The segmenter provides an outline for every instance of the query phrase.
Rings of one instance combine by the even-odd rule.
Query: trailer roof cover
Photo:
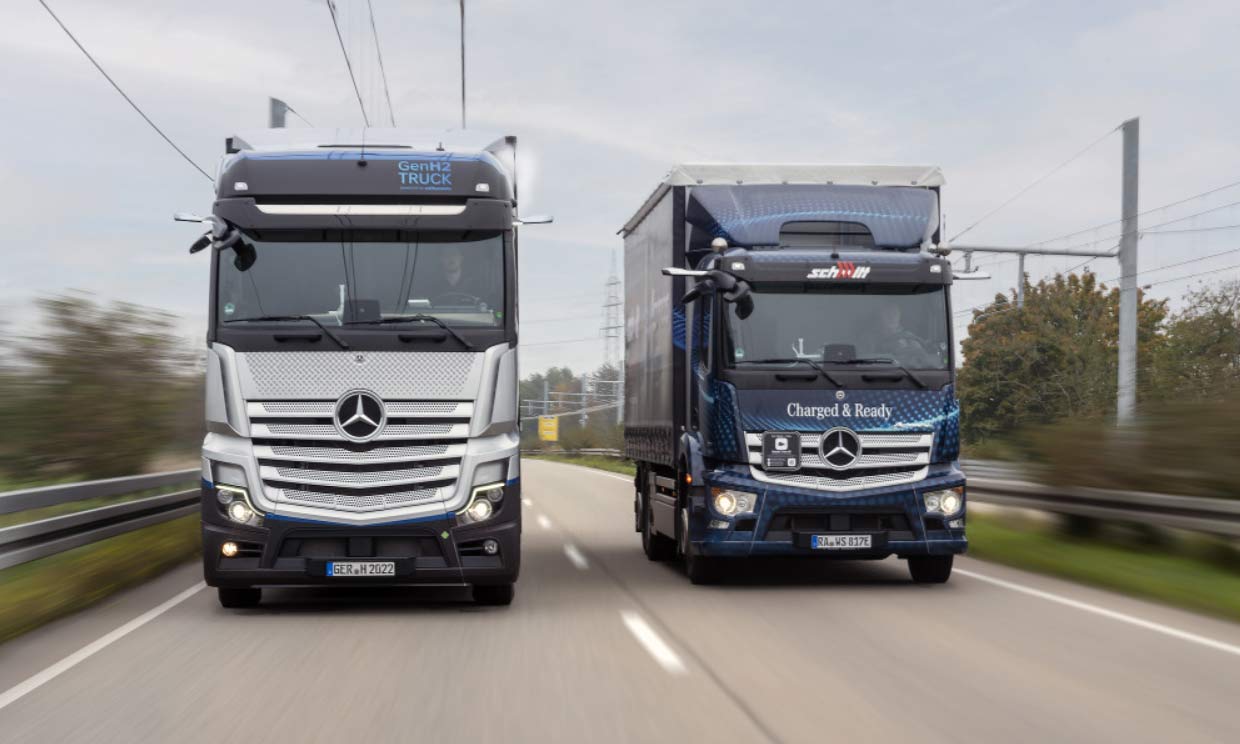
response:
[[[716,237],[722,237],[734,246],[779,245],[781,228],[789,222],[824,222],[863,224],[872,235],[876,246],[887,248],[912,248],[931,238],[938,225],[938,201],[936,192],[927,188],[865,185],[746,184],[742,185],[708,185],[691,187],[685,217],[686,221]]]

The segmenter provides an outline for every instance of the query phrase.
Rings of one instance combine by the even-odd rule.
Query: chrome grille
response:
[[[766,472],[762,466],[762,432],[746,432],[746,443],[749,462],[755,478],[764,482],[830,491],[847,491],[917,482],[926,477],[933,447],[933,432],[907,432],[857,433],[861,443],[861,455],[853,465],[843,470],[828,468],[824,462],[819,447],[822,432],[801,432],[800,470],[793,472]]]
[[[356,513],[367,513],[444,500],[453,496],[465,453],[474,403],[466,401],[434,401],[384,400],[387,422],[381,433],[370,442],[355,443],[340,435],[333,421],[335,400],[306,400],[298,401],[251,401],[245,406],[250,419],[253,446],[266,496],[276,502]]]

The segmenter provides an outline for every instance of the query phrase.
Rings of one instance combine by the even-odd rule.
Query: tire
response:
[[[688,537],[688,509],[681,510],[677,527],[678,537],[677,544],[679,553],[686,575],[693,585],[706,585],[716,583],[720,575],[718,559],[711,558],[692,553]]]
[[[952,572],[953,561],[954,555],[937,555],[933,556],[913,556],[908,558],[908,566],[912,579],[915,583],[932,584],[939,584],[947,582]]]
[[[261,589],[254,587],[218,587],[218,601],[224,608],[233,609],[257,608],[261,601]]]
[[[515,589],[513,584],[476,585],[472,586],[472,595],[475,603],[482,606],[507,606],[511,604],[515,595]]]
[[[649,561],[664,562],[674,560],[676,553],[676,544],[674,540],[656,532],[653,523],[653,515],[649,496],[643,495],[643,527],[641,533],[643,550]]]

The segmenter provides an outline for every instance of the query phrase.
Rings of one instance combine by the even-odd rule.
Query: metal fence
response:
[[[0,569],[6,568],[82,546],[134,530],[195,513],[199,508],[200,491],[197,488],[122,502],[45,518],[0,529]],[[188,483],[198,479],[201,470],[193,469],[20,490],[0,494],[0,514],[8,514],[92,499],[134,494],[142,491]]]
[[[1033,482],[1015,465],[989,461],[964,461],[962,465],[969,477],[969,498],[975,502],[1118,522],[1133,523],[1240,538],[1240,500],[1080,488],[1053,487]],[[199,508],[198,488],[100,506],[0,529],[0,570],[128,532],[195,513]],[[8,514],[85,500],[124,495],[191,482],[199,476],[198,468],[178,471],[21,490],[0,494],[0,514]],[[599,448],[544,453],[532,450],[525,454],[556,454],[622,457],[620,450]]]

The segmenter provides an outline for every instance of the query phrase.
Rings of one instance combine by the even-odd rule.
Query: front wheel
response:
[[[908,565],[911,576],[915,583],[933,583],[937,584],[947,582],[951,574],[954,555],[921,556],[913,556],[908,558]]]
[[[218,587],[218,601],[224,608],[235,609],[253,608],[261,603],[261,589],[254,587]]]
[[[473,600],[476,604],[484,606],[507,606],[511,604],[515,595],[514,584],[480,585],[475,585],[472,589]]]

